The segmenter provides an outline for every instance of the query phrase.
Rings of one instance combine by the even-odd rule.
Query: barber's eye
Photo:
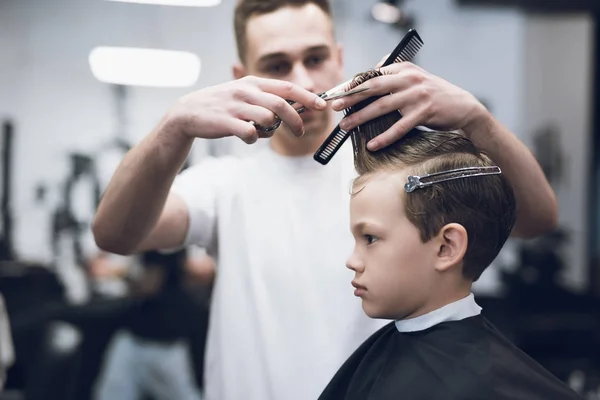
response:
[[[378,238],[372,235],[364,235],[365,239],[369,245],[372,244],[378,240]]]
[[[290,69],[288,64],[286,63],[275,63],[277,64],[273,64],[266,67],[266,72],[272,75],[284,75],[288,73]]]
[[[317,66],[323,63],[323,62],[325,58],[320,56],[311,56],[306,60],[306,64],[309,66]]]

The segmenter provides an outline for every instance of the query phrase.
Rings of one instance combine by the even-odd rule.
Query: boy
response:
[[[355,134],[355,162],[359,176],[352,184],[351,227],[356,245],[346,264],[356,274],[352,283],[366,313],[370,318],[395,320],[377,332],[361,345],[340,369],[320,396],[320,400],[383,399],[458,399],[575,399],[579,396],[508,341],[482,316],[470,290],[472,284],[497,255],[511,232],[515,221],[515,198],[510,184],[495,164],[466,138],[452,133],[413,131],[403,139],[385,150],[375,153],[364,151],[370,128],[361,127],[361,135]]]

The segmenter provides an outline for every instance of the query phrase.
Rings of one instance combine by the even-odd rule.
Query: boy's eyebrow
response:
[[[351,228],[356,231],[362,231],[375,228],[374,227],[374,225],[370,223],[363,221],[360,222],[356,224]]]
[[[353,227],[357,230],[364,230],[365,227],[368,226],[365,222],[360,222]]]

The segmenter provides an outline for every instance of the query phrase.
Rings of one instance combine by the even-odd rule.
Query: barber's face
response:
[[[313,3],[300,7],[284,7],[272,13],[254,17],[249,20],[247,25],[246,74],[290,81],[314,93],[323,92],[339,84],[342,78],[341,50],[335,42],[331,18]],[[301,115],[305,124],[306,134],[322,134],[330,126],[331,111],[316,112],[309,110]]]

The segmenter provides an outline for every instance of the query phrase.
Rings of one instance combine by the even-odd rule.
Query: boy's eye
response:
[[[372,244],[378,240],[378,238],[372,235],[364,235],[364,236],[366,240],[369,245]]]

